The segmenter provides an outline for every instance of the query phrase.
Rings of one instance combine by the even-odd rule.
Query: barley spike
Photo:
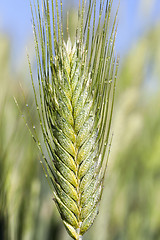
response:
[[[31,133],[38,145],[44,159],[43,166],[50,180],[54,196],[54,200],[66,229],[71,237],[76,240],[82,240],[83,235],[91,226],[98,213],[99,206],[103,190],[104,179],[106,171],[108,159],[107,150],[110,151],[109,138],[112,116],[117,74],[118,66],[118,61],[114,51],[114,47],[117,29],[117,12],[110,31],[110,18],[113,0],[100,0],[98,4],[95,0],[79,1],[78,22],[74,42],[71,42],[69,35],[66,42],[64,41],[62,7],[62,1],[55,0],[42,0],[41,5],[38,1],[31,3],[31,9],[36,56],[37,70],[37,76],[39,88],[37,90],[33,76],[30,61],[29,62],[31,77],[40,124],[46,149],[48,153],[46,157],[36,133]],[[98,11],[99,17],[96,17]]]

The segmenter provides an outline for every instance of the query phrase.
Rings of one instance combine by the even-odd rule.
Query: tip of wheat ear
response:
[[[64,224],[71,237],[76,240],[81,240],[85,232],[89,229],[98,213],[99,203],[101,198],[105,173],[107,164],[106,147],[108,143],[113,107],[115,87],[118,65],[114,53],[114,45],[116,33],[116,14],[109,38],[109,25],[110,13],[113,0],[109,1],[104,0],[102,6],[99,2],[99,17],[97,29],[95,18],[97,9],[95,0],[89,2],[86,21],[84,23],[84,0],[82,0],[82,8],[79,6],[79,25],[74,46],[69,38],[66,44],[63,39],[63,27],[60,21],[60,16],[59,12],[58,1],[51,0],[52,10],[52,14],[50,14],[50,6],[48,0],[42,0],[44,13],[44,18],[40,12],[39,1],[37,1],[37,6],[34,13],[31,4],[35,42],[35,46],[37,61],[37,72],[39,85],[38,98],[36,92],[33,79],[30,62],[29,62],[31,77],[40,124],[44,139],[44,143],[48,153],[48,158],[44,156],[42,148],[36,134],[33,137],[42,153],[45,165],[45,169],[51,181],[54,188],[54,199]],[[55,35],[52,40],[52,30]],[[53,40],[54,42],[54,55],[53,52]],[[102,15],[105,15],[103,22]],[[57,22],[57,29],[55,23],[55,22]]]

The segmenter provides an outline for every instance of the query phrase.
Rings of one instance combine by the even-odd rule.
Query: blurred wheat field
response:
[[[104,193],[101,204],[100,213],[93,227],[86,235],[83,239],[94,240],[131,240],[135,239],[140,240],[160,240],[160,215],[159,211],[160,193],[160,108],[160,70],[159,66],[160,58],[160,47],[159,43],[160,35],[160,24],[158,24],[149,31],[140,37],[132,48],[124,58],[121,67],[117,86],[116,105],[114,112],[114,120],[112,128],[114,134],[107,175]],[[13,96],[19,99],[22,109],[27,112],[26,107],[22,92],[19,86],[18,82],[26,76],[27,67],[22,68],[20,74],[12,73],[11,66],[11,50],[9,38],[5,35],[0,34],[0,39],[0,239],[9,240],[63,240],[70,239],[67,235],[63,227],[53,203],[50,191],[43,176],[42,169],[39,163],[39,156],[37,150],[21,116],[13,100]],[[24,81],[24,94],[27,99],[28,104],[32,106],[30,113],[34,115],[33,96]],[[35,115],[35,125],[37,120]]]

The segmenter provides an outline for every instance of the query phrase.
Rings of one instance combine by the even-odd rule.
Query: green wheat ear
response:
[[[63,37],[62,0],[58,4],[58,0],[42,0],[42,6],[38,0],[31,5],[31,9],[35,42],[35,48],[37,60],[37,77],[39,85],[39,89],[35,89],[30,61],[29,63],[32,82],[38,114],[45,145],[48,153],[45,157],[35,129],[32,135],[42,153],[44,160],[44,168],[53,189],[54,199],[64,224],[71,237],[76,240],[81,239],[85,232],[89,229],[98,213],[99,205],[103,189],[103,184],[108,160],[109,144],[109,136],[112,116],[118,65],[114,52],[114,46],[117,29],[117,12],[110,30],[110,17],[113,0],[108,1],[100,0],[98,4],[95,0],[84,1],[86,0],[79,1],[78,20],[78,24],[73,45],[69,37],[66,44]]]

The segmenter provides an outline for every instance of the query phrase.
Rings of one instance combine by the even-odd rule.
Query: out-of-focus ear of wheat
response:
[[[72,45],[70,37],[65,44],[63,33],[62,0],[59,5],[58,0],[42,0],[42,6],[38,0],[31,5],[37,64],[37,77],[40,89],[36,89],[29,60],[29,64],[31,77],[39,119],[47,154],[45,155],[35,129],[31,133],[39,148],[42,153],[44,161],[43,162],[44,169],[53,189],[54,199],[64,224],[71,237],[76,240],[81,239],[84,233],[89,229],[98,213],[98,208],[102,193],[108,158],[109,148],[110,150],[109,139],[113,108],[118,65],[118,61],[115,55],[114,50],[115,39],[117,30],[117,10],[111,29],[110,26],[110,19],[113,0],[110,1],[102,0],[96,3],[97,0],[79,1],[78,20],[74,43]]]

